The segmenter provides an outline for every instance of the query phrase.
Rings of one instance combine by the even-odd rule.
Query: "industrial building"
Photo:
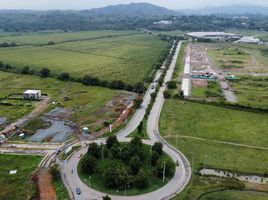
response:
[[[32,100],[30,99],[34,100],[38,100],[41,99],[41,90],[26,90],[23,94],[23,98],[25,99]]]
[[[190,37],[194,40],[203,40],[220,41],[233,41],[237,40],[241,38],[242,37],[238,35],[233,33],[217,32],[191,32],[186,35]]]

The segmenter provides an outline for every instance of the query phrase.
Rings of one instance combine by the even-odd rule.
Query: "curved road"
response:
[[[174,176],[166,185],[159,189],[146,194],[133,196],[123,196],[109,195],[114,200],[147,200],[170,199],[178,193],[182,191],[189,181],[191,176],[191,169],[188,161],[180,152],[171,146],[164,140],[161,137],[158,131],[158,126],[159,118],[164,101],[163,93],[166,87],[166,82],[170,81],[174,70],[182,42],[180,42],[176,48],[176,51],[169,69],[166,74],[163,86],[160,89],[153,107],[147,122],[147,130],[150,140],[143,140],[144,143],[151,145],[157,141],[163,143],[163,150],[168,153],[174,162],[178,162],[179,164],[176,168]],[[87,200],[102,199],[102,196],[107,195],[89,187],[81,181],[77,173],[77,167],[79,160],[79,155],[87,152],[87,148],[83,147],[69,158],[68,161],[61,164],[62,176],[70,194],[72,194],[72,198],[79,200]],[[150,94],[155,91],[151,86],[156,85],[155,81],[150,86],[144,97],[144,99],[140,109],[139,108],[126,128],[117,133],[117,137],[119,141],[128,141],[131,139],[126,137],[134,131],[142,120],[145,114],[147,106],[150,102]],[[160,69],[156,74],[155,79],[157,81],[162,73]],[[105,138],[94,141],[100,144],[105,142]],[[81,194],[77,195],[75,191],[78,186],[81,190]]]

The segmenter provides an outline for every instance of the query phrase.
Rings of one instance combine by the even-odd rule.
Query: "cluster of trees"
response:
[[[84,173],[88,174],[99,173],[103,178],[105,186],[109,188],[121,188],[125,187],[132,186],[139,188],[143,188],[148,186],[148,170],[146,171],[143,167],[146,156],[143,143],[140,139],[136,137],[132,139],[129,145],[121,144],[117,140],[116,136],[110,136],[106,142],[106,146],[99,146],[95,143],[90,143],[87,153],[81,162],[81,166]],[[152,148],[150,163],[153,166],[152,171],[155,175],[160,177],[163,172],[163,163],[164,161],[160,158],[162,154],[162,143],[155,143]],[[166,162],[166,173],[171,175],[174,166],[172,162]],[[101,162],[101,160],[105,160],[106,166],[99,167],[98,162]]]
[[[0,48],[3,47],[16,47],[17,45],[17,44],[13,42],[9,43],[7,42],[3,42],[5,43],[0,43]]]
[[[106,10],[101,11],[101,12],[89,10],[81,11],[6,11],[0,11],[0,29],[11,32],[24,31],[32,31],[53,30],[60,29],[66,31],[70,30],[75,31],[81,30],[112,29],[119,30],[132,29],[132,30],[143,27],[154,30],[172,30],[195,31],[209,31],[214,30],[221,31],[233,28],[240,29],[263,30],[268,31],[268,16],[260,15],[245,15],[248,17],[240,17],[210,15],[181,15],[170,12],[164,14],[163,10],[155,15],[153,14],[154,8],[149,8],[145,13],[141,14],[125,12],[120,11],[116,12],[117,8],[113,8],[115,12],[111,13]],[[165,26],[154,24],[154,22],[161,20],[171,20],[173,23],[167,26]],[[144,6],[142,4],[138,10],[139,11],[143,10]],[[129,11],[131,7],[124,10]]]

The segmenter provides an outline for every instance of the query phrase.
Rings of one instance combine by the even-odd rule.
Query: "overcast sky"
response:
[[[253,4],[259,5],[268,6],[268,0],[253,0],[255,1],[249,0],[0,0],[0,9],[59,9],[85,9],[101,7],[109,5],[112,5],[124,3],[124,4],[134,2],[145,2],[154,4],[177,10],[179,9],[192,8],[201,8],[211,6],[216,6],[238,4]]]

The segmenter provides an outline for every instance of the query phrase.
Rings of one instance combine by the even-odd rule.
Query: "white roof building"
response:
[[[26,90],[23,94],[23,98],[26,99],[40,99],[41,97],[41,90]]]

